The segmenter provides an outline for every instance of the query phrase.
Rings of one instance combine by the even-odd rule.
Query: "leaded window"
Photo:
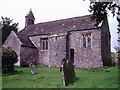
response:
[[[88,34],[84,34],[82,35],[83,37],[83,41],[82,39],[83,43],[83,48],[91,48],[91,34],[90,33]]]
[[[86,37],[83,37],[83,47],[86,48]]]
[[[48,38],[41,38],[40,40],[40,44],[41,50],[48,50]]]

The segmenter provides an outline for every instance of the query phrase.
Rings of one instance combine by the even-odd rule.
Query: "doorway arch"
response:
[[[70,59],[72,62],[73,64],[74,62],[74,49],[72,47],[70,50]]]

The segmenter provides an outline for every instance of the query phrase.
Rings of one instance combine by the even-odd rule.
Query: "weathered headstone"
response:
[[[115,64],[115,66],[118,66],[118,59],[116,57],[114,62]]]
[[[63,81],[64,86],[66,86],[70,83],[69,82],[68,70],[67,61],[66,63],[67,59],[64,58],[62,61],[61,70],[59,71],[62,71],[62,75]]]
[[[76,77],[73,64],[71,60],[67,60],[68,67],[69,73],[69,83],[73,83],[76,79]]]
[[[31,70],[31,72],[32,74],[36,74],[37,72],[36,66],[32,63],[30,63],[29,66]]]
[[[71,61],[64,58],[62,61],[62,65],[61,66],[60,71],[62,71],[62,74],[64,86],[68,86],[67,85],[74,82],[76,78],[76,77],[73,64]]]

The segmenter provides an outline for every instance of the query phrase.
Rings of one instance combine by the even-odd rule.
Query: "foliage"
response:
[[[7,73],[14,72],[14,62],[15,64],[18,60],[17,59],[17,55],[15,51],[8,49],[3,48],[2,51],[2,73]]]
[[[5,88],[79,88],[77,89],[82,88],[118,88],[118,68],[114,67],[108,67],[92,69],[84,70],[86,69],[75,69],[77,79],[74,83],[67,86],[64,86],[63,84],[61,71],[60,73],[59,68],[51,68],[43,66],[37,66],[38,73],[34,75],[31,74],[30,68],[24,67],[16,67],[17,71],[20,71],[18,72],[6,74],[3,74],[2,77],[2,87]]]
[[[5,17],[6,18],[2,17],[1,16],[2,20],[1,22],[0,20],[0,26],[2,29],[0,29],[1,30],[2,30],[2,45],[4,43],[11,31],[15,31],[17,34],[18,27],[17,29],[18,23],[12,23],[13,20],[9,19],[11,18]]]
[[[89,11],[93,13],[93,14],[92,18],[96,20],[96,26],[98,26],[106,17],[108,13],[107,11],[110,10],[114,17],[115,15],[116,8],[117,6],[115,2],[92,2],[90,3],[90,7]]]
[[[120,24],[120,1],[118,0],[110,2],[99,2],[102,0],[97,0],[97,2],[92,2],[90,3],[90,7],[89,11],[93,13],[92,18],[92,20],[93,18],[96,22],[95,26],[98,26],[101,22],[102,24],[103,19],[104,21],[108,13],[108,11],[112,11],[111,12],[113,15],[114,17],[116,13],[115,14],[116,10],[118,10],[117,15],[117,20],[119,23]],[[118,61],[120,67],[120,50],[118,50],[118,57],[119,63]],[[120,29],[118,29],[118,34],[120,31]],[[117,26],[119,26],[120,28],[120,25]]]
[[[120,54],[120,48],[116,46],[114,48],[118,54],[119,52]]]
[[[2,44],[2,27],[0,22],[0,47]]]

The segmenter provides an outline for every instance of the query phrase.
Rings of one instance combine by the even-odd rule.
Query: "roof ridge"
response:
[[[92,16],[92,14],[87,15],[79,16],[69,18],[63,19],[54,20],[45,22],[42,22],[34,24],[32,25],[37,25],[47,23],[59,21],[67,20],[76,18],[80,18],[90,16]]]
[[[91,16],[93,15],[91,14],[89,15],[80,16],[64,19],[56,20],[52,21],[44,22],[39,23],[30,25],[28,27],[23,29],[23,30],[19,32],[19,34],[23,34],[27,36],[39,34],[45,34],[54,32],[58,32],[58,33],[62,32],[66,32],[72,30],[78,30],[85,29],[96,28],[94,24],[95,24],[95,20],[92,20]]]

